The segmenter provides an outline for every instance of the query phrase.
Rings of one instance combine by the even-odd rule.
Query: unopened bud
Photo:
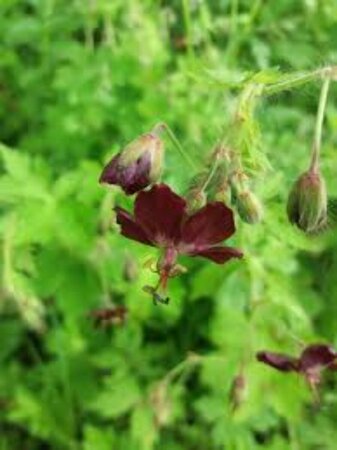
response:
[[[150,395],[150,401],[154,411],[155,419],[156,423],[158,427],[162,427],[168,424],[172,411],[172,405],[167,392],[168,386],[167,382],[161,382],[153,389]]]
[[[185,196],[187,204],[187,213],[192,214],[204,206],[207,202],[207,196],[204,190],[205,183],[207,182],[208,175],[207,171],[203,171],[195,176],[191,181],[187,192]]]
[[[229,398],[232,409],[234,413],[242,404],[245,398],[246,392],[246,381],[244,376],[241,372],[240,374],[236,375],[234,379],[233,380],[230,391]]]
[[[189,192],[186,198],[187,202],[187,210],[189,214],[192,214],[207,204],[207,196],[204,191],[196,189],[197,190],[191,191]]]
[[[293,186],[288,198],[287,211],[289,221],[300,229],[307,233],[316,233],[322,230],[325,226],[327,222],[327,192],[324,178],[322,178],[319,172],[310,170],[300,176]]]
[[[119,185],[128,196],[143,189],[157,181],[160,175],[163,163],[164,150],[164,146],[158,134],[163,130],[163,125],[158,125],[150,132],[140,136],[129,144],[120,152],[112,158],[112,159],[104,168],[99,181],[103,183]]]
[[[214,198],[215,201],[219,201],[224,203],[225,205],[229,205],[231,202],[232,197],[231,192],[230,184],[226,178],[224,178],[217,183]]]
[[[241,192],[237,193],[236,198],[236,204],[238,213],[241,219],[245,222],[249,224],[255,224],[261,221],[263,214],[263,208],[261,203],[258,198],[254,193],[247,189],[246,189]]]
[[[124,261],[123,274],[123,276],[124,280],[128,282],[132,282],[136,280],[139,274],[139,270],[138,265],[136,259],[131,257],[131,255],[127,254]]]

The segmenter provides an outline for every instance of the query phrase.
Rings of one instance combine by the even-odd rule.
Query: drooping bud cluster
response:
[[[206,204],[207,200],[221,202],[227,205],[231,204],[236,210],[240,218],[245,222],[249,224],[255,224],[261,221],[263,214],[263,208],[257,196],[254,194],[249,185],[250,180],[244,173],[241,167],[241,163],[238,153],[227,146],[220,145],[215,148],[205,169],[199,173],[193,178],[186,195],[189,213],[195,211]]]

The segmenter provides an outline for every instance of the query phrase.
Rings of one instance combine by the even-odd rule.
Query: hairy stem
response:
[[[330,81],[330,77],[326,77],[323,81],[320,96],[317,113],[315,129],[312,151],[312,155],[310,169],[313,172],[317,172],[319,168],[319,161],[321,144],[322,136],[322,132],[324,117],[327,101],[329,89]]]
[[[164,129],[174,145],[188,164],[193,170],[194,171],[198,170],[197,166],[189,156],[183,148],[173,132],[167,124],[163,123],[161,123],[156,126],[156,127]]]
[[[218,168],[219,161],[217,159],[211,167],[208,176],[206,180],[200,189],[200,192],[204,192],[208,186],[213,177],[215,173],[217,168]]]
[[[285,75],[282,80],[265,86],[263,93],[267,95],[271,95],[279,93],[283,91],[298,87],[309,82],[315,81],[320,78],[328,76],[330,78],[337,75],[337,66],[329,66],[321,69],[317,69],[309,72],[295,73],[296,74]]]

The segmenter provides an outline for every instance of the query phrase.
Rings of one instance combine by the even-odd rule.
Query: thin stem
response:
[[[298,74],[287,76],[282,80],[265,87],[263,93],[268,95],[272,95],[290,89],[302,86],[302,85],[315,80],[321,76],[321,70],[316,70],[312,72],[306,72]]]
[[[187,368],[191,368],[202,362],[204,358],[203,356],[197,354],[191,353],[182,361],[179,363],[168,372],[166,374],[162,380],[159,382],[162,384],[166,385],[166,386],[173,382],[173,380],[181,375]]]
[[[198,170],[198,167],[188,155],[185,151],[181,145],[173,132],[167,124],[161,124],[157,127],[161,126],[164,128],[172,142],[180,153],[181,155],[194,171]]]
[[[323,81],[320,96],[317,113],[315,131],[313,143],[311,164],[309,169],[314,172],[317,172],[319,168],[319,162],[322,134],[323,124],[328,95],[330,82],[331,81],[330,77],[326,77]]]
[[[297,431],[295,426],[292,422],[288,421],[288,426],[290,441],[291,446],[291,450],[299,450],[300,447],[299,444],[297,436]]]
[[[200,190],[200,192],[204,192],[208,186],[214,175],[218,166],[219,161],[217,159],[213,165],[212,164],[211,170],[210,170],[207,178]]]
[[[191,29],[191,18],[190,13],[189,0],[182,0],[182,6],[184,22],[186,35],[188,55],[191,61],[194,59],[194,54],[192,38]]]
[[[302,85],[312,81],[314,81],[322,77],[327,77],[330,79],[337,75],[337,66],[329,66],[321,69],[317,69],[309,72],[296,73],[292,75],[285,76],[283,80],[273,83],[264,87],[263,93],[267,95],[271,95],[290,89],[302,86]]]
[[[299,87],[307,83],[316,81],[327,76],[328,76],[332,79],[337,80],[337,66],[328,66],[326,67],[306,72],[300,72],[280,74],[276,79],[276,81],[272,81],[259,72],[252,76],[237,81],[233,80],[221,80],[213,78],[212,80],[207,79],[206,82],[208,87],[219,88],[223,90],[229,90],[240,91],[244,89],[248,83],[261,85],[264,88],[261,94],[267,96],[277,94],[287,90]],[[194,80],[198,81],[203,80],[194,76]],[[193,78],[193,73],[189,75]]]

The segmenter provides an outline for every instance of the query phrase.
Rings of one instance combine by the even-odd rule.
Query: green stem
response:
[[[167,124],[159,124],[158,127],[163,127],[167,133],[172,142],[180,153],[181,155],[193,170],[194,171],[198,170],[198,167],[188,155],[185,151],[181,145],[173,132]]]
[[[302,86],[302,85],[312,81],[314,81],[322,77],[328,76],[329,78],[337,73],[337,66],[329,66],[322,69],[317,69],[313,71],[309,72],[297,73],[292,75],[284,76],[284,79],[275,83],[265,86],[263,93],[267,95],[271,95],[279,93],[286,90]]]
[[[322,134],[323,124],[328,95],[331,78],[327,76],[323,81],[320,96],[317,113],[315,131],[313,143],[311,164],[309,169],[314,172],[317,172],[319,168],[319,162]]]
[[[189,354],[184,360],[179,363],[168,372],[166,374],[162,380],[160,382],[161,384],[166,385],[166,386],[170,384],[186,370],[186,369],[194,367],[202,362],[204,358],[203,356],[196,354]]]
[[[211,170],[210,170],[207,178],[200,190],[200,192],[204,192],[208,186],[214,175],[218,166],[219,161],[217,159],[213,165],[212,164]]]
[[[192,38],[191,29],[191,20],[190,13],[189,0],[182,0],[182,6],[184,22],[186,35],[187,43],[187,49],[190,60],[194,60],[194,54]]]
[[[259,85],[264,89],[261,94],[267,96],[277,94],[290,89],[299,87],[307,83],[316,81],[319,79],[327,77],[337,80],[337,66],[328,66],[321,69],[316,69],[309,72],[298,72],[286,74],[280,74],[277,81],[271,81],[270,79],[266,78],[259,72],[252,76],[238,81],[228,80],[220,80],[213,77],[212,81],[206,80],[208,83],[208,87],[215,87],[225,90],[243,91],[247,85],[247,83]],[[201,80],[194,76],[194,80]]]

